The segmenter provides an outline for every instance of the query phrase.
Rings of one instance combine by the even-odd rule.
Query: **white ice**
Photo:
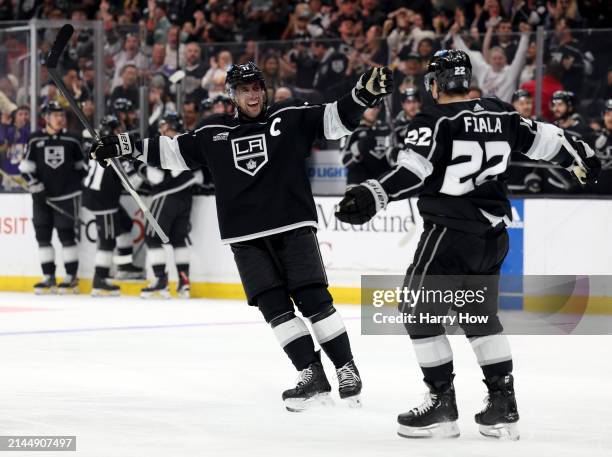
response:
[[[92,299],[84,296],[50,297],[0,293],[0,435],[77,435],[77,450],[75,454],[46,452],[45,456],[163,457],[214,456],[424,456],[543,457],[612,456],[612,336],[511,336],[522,436],[520,442],[499,442],[479,436],[472,415],[481,409],[485,390],[472,351],[463,337],[450,337],[454,352],[461,438],[447,441],[409,440],[396,436],[396,416],[421,402],[424,387],[409,339],[402,336],[360,336],[359,307],[339,306],[352,339],[353,348],[364,382],[363,409],[351,410],[338,403],[333,407],[297,414],[284,411],[280,391],[293,385],[296,374],[256,310],[234,301],[193,300],[143,301],[137,298]],[[327,372],[332,378],[332,366],[326,363]],[[42,454],[23,452],[19,456]]]

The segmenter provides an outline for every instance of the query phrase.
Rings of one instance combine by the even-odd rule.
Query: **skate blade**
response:
[[[77,287],[72,287],[68,288],[57,288],[57,294],[65,296],[66,295],[75,295],[79,293]]]
[[[57,293],[57,292],[56,288],[34,288],[34,291],[35,295],[52,295]]]
[[[120,272],[116,272],[114,276],[114,279],[121,280],[144,280],[146,279],[144,273],[140,273]]]
[[[412,427],[400,424],[398,430],[398,435],[407,438],[434,438],[439,439],[452,438],[456,438],[460,436],[460,432],[456,422],[452,421],[453,422],[445,422],[433,424],[425,427]]]
[[[139,296],[143,299],[160,299],[164,300],[170,298],[170,292],[166,290],[167,291],[146,292],[141,292]]]
[[[177,297],[181,299],[189,299],[191,298],[190,293],[190,291],[182,291],[178,292],[177,290]]]
[[[300,399],[292,398],[284,400],[285,406],[288,411],[293,412],[300,412],[319,407],[334,407],[334,402],[332,398],[329,393],[322,393],[313,396],[306,399]]]
[[[479,430],[480,434],[486,437],[504,440],[516,441],[520,439],[520,435],[517,423],[499,423],[501,424],[489,425],[479,425]]]
[[[341,399],[349,408],[353,409],[357,409],[362,407],[362,403],[361,400],[360,395],[353,395],[355,396],[348,397]]]
[[[103,297],[115,297],[120,296],[120,290],[113,291],[109,291],[100,289],[92,289],[91,296],[96,298]]]

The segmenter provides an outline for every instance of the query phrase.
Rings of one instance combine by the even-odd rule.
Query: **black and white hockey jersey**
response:
[[[349,134],[357,125],[365,108],[358,104],[349,93],[334,103],[320,105],[311,105],[292,99],[274,105],[259,119],[251,121],[237,116],[221,115],[209,117],[199,129],[173,137],[155,137],[136,143],[142,154],[138,159],[148,164],[170,170],[187,170],[207,166],[210,170],[214,182],[218,216],[222,242],[230,243],[262,237],[306,226],[317,226],[317,213],[307,173],[305,161],[316,138],[338,139]]]
[[[121,192],[123,192],[123,186],[118,176],[112,167],[102,167],[96,160],[90,160],[88,164],[88,173],[83,182],[83,205],[94,214],[112,213],[119,209]],[[141,168],[146,167],[142,164],[134,163],[127,160],[119,160],[122,166],[134,188],[139,190],[144,180]]]
[[[344,139],[341,144],[342,162],[347,169],[347,185],[358,184],[365,180],[378,177],[391,169],[387,155],[391,146],[391,136],[392,132],[389,126],[379,121],[371,126],[362,122],[348,138]]]
[[[43,183],[45,188],[45,194],[49,200],[61,200],[71,198],[81,193],[80,183],[85,171],[84,155],[82,151],[81,138],[65,130],[56,135],[50,135],[45,130],[35,132],[30,138],[24,158],[19,165],[19,169],[28,185]]]
[[[424,220],[457,230],[472,233],[483,233],[500,223],[509,224],[512,216],[505,183],[506,172],[511,151],[519,152],[534,160],[545,160],[567,167],[572,164],[572,158],[562,145],[561,138],[563,132],[556,126],[527,119],[520,116],[511,105],[496,99],[483,98],[446,104],[441,104],[425,107],[410,124],[406,139],[407,147],[399,153],[396,167],[379,180],[391,202],[419,194],[418,208]]]
[[[201,170],[191,171],[166,170],[151,166],[145,166],[145,170],[144,174],[151,187],[151,199],[154,200],[172,194],[179,193],[185,191],[189,193],[194,185],[203,185],[203,176]]]

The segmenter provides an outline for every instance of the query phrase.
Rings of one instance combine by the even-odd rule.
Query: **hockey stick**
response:
[[[77,223],[86,227],[88,225],[79,218],[74,216],[60,207],[56,205],[49,200],[45,198],[45,203],[54,210],[60,214],[72,220]],[[15,177],[7,173],[7,172],[0,168],[0,175],[16,184],[23,189],[28,192],[29,191],[25,183],[21,181]]]
[[[100,137],[91,125],[69,91],[64,84],[57,70],[57,66],[60,56],[63,52],[74,31],[73,25],[65,24],[60,30],[48,56],[46,65],[50,76],[59,90],[66,99],[84,127],[88,130],[91,136],[94,140],[99,141]],[[112,158],[107,161],[119,177],[125,190],[132,196],[143,213],[146,219],[151,225],[163,243],[167,244],[169,239],[147,207],[131,184],[127,175],[120,164],[117,158]]]

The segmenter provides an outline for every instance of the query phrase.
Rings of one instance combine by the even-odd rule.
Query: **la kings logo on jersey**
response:
[[[264,134],[260,134],[233,139],[231,141],[235,166],[239,170],[253,176],[267,163],[268,159],[266,140]]]
[[[59,146],[46,146],[44,149],[44,159],[46,164],[51,168],[56,169],[63,164],[65,159],[64,146]]]

